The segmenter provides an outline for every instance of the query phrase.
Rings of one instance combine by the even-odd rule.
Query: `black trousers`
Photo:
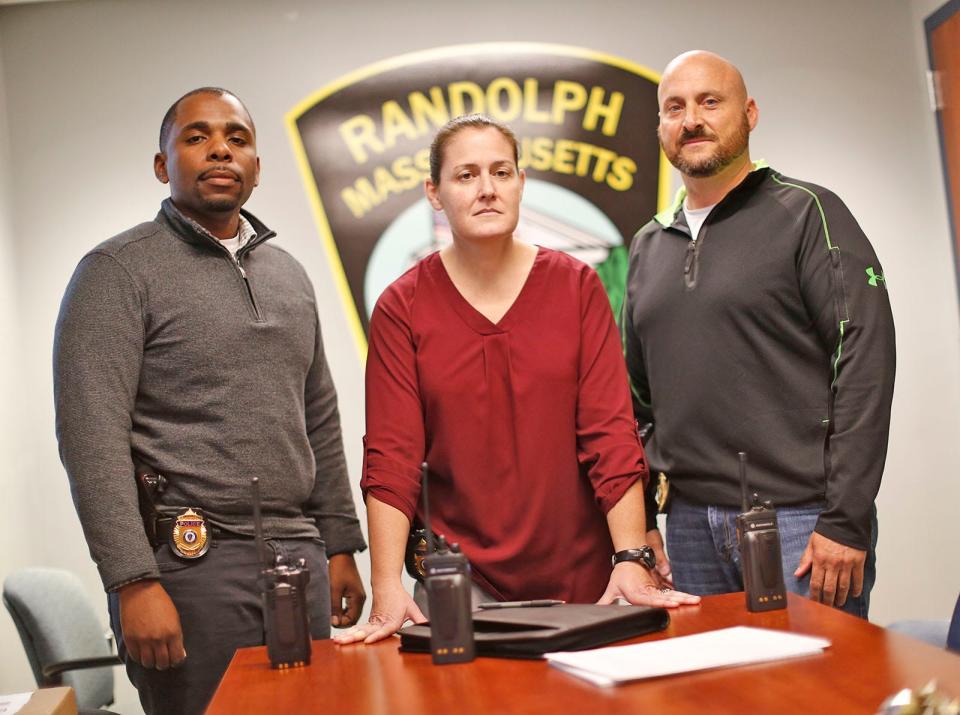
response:
[[[265,644],[256,543],[251,539],[227,539],[218,542],[198,561],[185,561],[174,556],[166,545],[157,547],[155,554],[161,573],[161,582],[179,612],[187,658],[179,668],[162,671],[145,668],[128,656],[120,626],[118,593],[109,594],[110,621],[129,677],[136,688],[146,715],[190,715],[202,713],[212,697],[236,649]],[[311,574],[307,597],[312,637],[318,640],[330,636],[330,593],[325,550],[322,542],[306,539],[267,540],[267,556],[282,555],[288,565],[304,558]]]

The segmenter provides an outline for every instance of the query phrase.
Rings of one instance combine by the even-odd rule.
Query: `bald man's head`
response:
[[[685,75],[695,74],[701,77],[709,77],[714,81],[718,81],[745,101],[748,95],[742,75],[734,65],[724,58],[712,52],[701,50],[694,50],[680,54],[668,63],[663,72],[658,92],[658,100],[662,105],[664,88],[676,74]]]
[[[684,175],[697,178],[713,176],[731,165],[749,161],[749,134],[755,126],[758,116],[756,104],[748,95],[741,73],[732,63],[711,52],[698,50],[683,53],[672,60],[664,70],[658,91],[660,124],[658,134],[666,156]]]

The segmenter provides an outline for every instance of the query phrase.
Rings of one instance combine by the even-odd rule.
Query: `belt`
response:
[[[211,546],[215,546],[217,541],[229,539],[247,539],[251,538],[219,529],[203,516],[203,509],[183,509],[175,516],[155,516],[145,524],[147,537],[151,545],[156,547],[166,543],[176,555],[182,558],[191,559],[202,557]]]
[[[173,517],[158,517],[156,520],[156,536],[152,541],[152,545],[156,546],[164,544],[171,538],[176,519]],[[252,540],[253,537],[222,530],[216,527],[212,527],[211,530],[213,543],[226,540]]]

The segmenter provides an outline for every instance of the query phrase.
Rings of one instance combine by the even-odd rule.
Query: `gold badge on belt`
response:
[[[419,575],[421,579],[425,578],[426,572],[423,563],[427,550],[427,545],[425,537],[419,540],[414,552],[414,566],[415,572]]]
[[[670,493],[670,485],[666,473],[660,472],[658,476],[658,481],[655,496],[655,500],[658,508],[658,512],[662,513],[666,513],[666,509],[669,501]]]
[[[407,573],[416,580],[422,583],[425,578],[425,568],[422,563],[427,554],[427,547],[426,530],[422,528],[415,528],[410,531],[404,558],[404,563]]]
[[[202,513],[188,507],[176,517],[170,537],[170,547],[177,556],[186,559],[196,559],[202,557],[208,550],[210,543],[206,521]]]

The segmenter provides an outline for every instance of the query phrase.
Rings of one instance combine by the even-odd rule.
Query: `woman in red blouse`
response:
[[[660,587],[663,583],[636,560],[610,565],[613,553],[646,545],[642,486],[648,475],[642,448],[636,434],[619,338],[605,292],[594,270],[563,253],[522,243],[514,237],[525,176],[518,168],[518,142],[508,127],[474,114],[453,120],[440,130],[431,147],[431,175],[424,185],[433,208],[446,214],[454,240],[450,246],[423,259],[386,289],[372,314],[366,377],[366,433],[362,486],[367,506],[372,565],[373,604],[370,621],[337,637],[338,642],[374,641],[396,632],[405,620],[424,621],[423,614],[400,582],[406,539],[419,506],[421,462],[429,463],[433,530],[458,543],[471,563],[475,594],[487,600],[560,599],[570,602],[612,602],[618,598],[645,605],[668,606],[699,602],[698,598]]]

